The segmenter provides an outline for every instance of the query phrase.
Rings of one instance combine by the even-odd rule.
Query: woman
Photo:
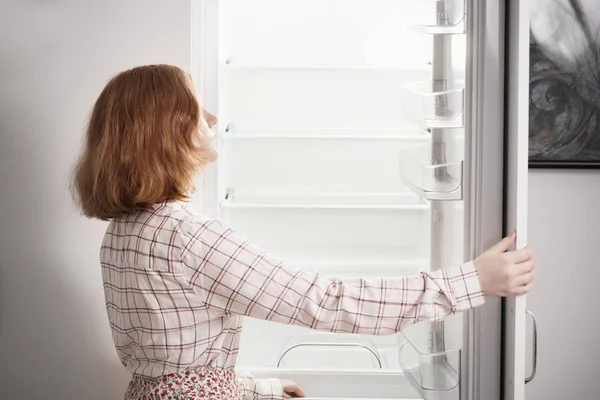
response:
[[[164,64],[134,68],[119,74],[108,83],[95,104],[87,130],[85,147],[75,170],[73,192],[85,216],[110,221],[101,248],[101,259],[108,316],[117,352],[123,364],[134,375],[124,399],[174,398],[179,399],[281,399],[283,395],[304,396],[302,390],[293,381],[255,380],[250,376],[238,377],[234,371],[241,331],[241,317],[245,316],[328,331],[383,335],[391,334],[419,321],[440,320],[458,311],[464,311],[483,304],[485,296],[524,294],[530,290],[533,278],[533,263],[531,249],[503,253],[513,244],[515,235],[507,238],[473,262],[454,268],[400,278],[338,280],[297,268],[262,250],[219,222],[198,214],[186,201],[193,187],[193,174],[217,158],[210,132],[217,119],[199,106],[188,75],[178,68]]]

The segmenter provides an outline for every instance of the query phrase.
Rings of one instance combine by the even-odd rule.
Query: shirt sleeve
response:
[[[243,396],[244,400],[280,400],[284,399],[282,382],[278,379],[256,379],[251,375],[247,373],[243,373],[238,376],[243,390]]]
[[[325,331],[376,335],[391,334],[419,321],[438,321],[459,311],[464,311],[482,305],[485,301],[473,262],[462,266],[433,272],[422,272],[413,276],[376,279],[343,279],[325,277],[315,272],[302,269],[286,263],[275,256],[264,251],[230,229],[224,227],[217,221],[203,221],[190,224],[182,251],[183,272],[193,289],[208,306],[229,313],[282,323],[298,325]]]

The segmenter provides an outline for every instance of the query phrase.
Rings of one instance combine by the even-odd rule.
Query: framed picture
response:
[[[531,8],[529,135],[529,163],[531,168],[600,168],[600,11],[600,0],[533,0]]]

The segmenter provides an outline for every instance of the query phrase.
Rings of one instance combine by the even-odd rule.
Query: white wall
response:
[[[106,225],[81,219],[71,202],[67,189],[69,172],[76,154],[89,110],[106,80],[116,72],[136,65],[163,62],[188,68],[190,63],[190,0],[102,0],[23,1],[1,0],[0,6],[0,196],[0,397],[8,399],[116,399],[122,396],[128,377],[115,355],[105,314],[97,249]],[[527,388],[528,400],[593,399],[600,393],[600,382],[596,366],[600,353],[600,309],[597,305],[596,290],[600,277],[599,259],[600,233],[600,171],[532,171],[530,179],[530,239],[535,248],[538,266],[536,288],[529,300],[529,306],[538,316],[540,332],[538,377]]]
[[[600,311],[598,295],[598,285],[600,281],[600,171],[589,171],[531,170],[530,177],[529,239],[534,248],[536,260],[536,287],[528,297],[528,308],[536,314],[538,320],[539,336],[538,375],[527,387],[527,400],[596,399],[600,397],[600,382],[598,368],[600,356]]]
[[[105,224],[81,218],[71,202],[68,191],[68,178],[73,161],[80,147],[82,133],[90,109],[106,81],[116,72],[139,64],[168,63],[190,69],[190,0],[142,0],[85,0],[36,1],[0,0],[0,368],[0,397],[4,399],[117,399],[122,397],[129,378],[116,356],[106,318],[98,253]]]

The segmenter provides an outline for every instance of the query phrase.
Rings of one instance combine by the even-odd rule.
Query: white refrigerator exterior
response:
[[[301,32],[289,37],[289,49],[279,47],[268,38],[287,29],[294,13],[306,30],[322,30],[328,19],[348,8],[347,15],[366,19],[350,21],[345,28],[359,37],[376,15],[354,6],[361,0],[343,1],[203,0],[192,3],[192,72],[204,106],[219,115],[218,135],[221,160],[206,171],[200,182],[203,211],[226,221],[269,249],[280,251],[303,266],[342,276],[407,275],[422,269],[446,267],[474,258],[512,229],[518,229],[518,248],[526,244],[528,65],[528,24],[527,1],[436,0],[362,1],[365,8],[389,7],[392,17],[401,3],[415,16],[414,4],[448,11],[450,21],[426,20],[411,31],[431,38],[431,44],[419,47],[418,36],[396,36],[396,40],[416,40],[415,53],[397,57],[392,47],[387,54],[372,43],[398,33],[397,27],[386,25],[372,37],[368,62],[350,58],[352,40],[336,39],[335,25],[320,38],[326,44],[339,44],[342,57],[316,51],[314,64],[293,55],[292,49],[320,45],[318,38]],[[420,324],[395,337],[372,337],[322,334],[246,319],[239,364],[257,377],[281,377],[298,381],[310,397],[465,400],[524,399],[525,369],[525,297],[517,299],[489,299],[484,307],[452,318],[442,324]],[[331,105],[326,116],[319,113],[319,105],[336,98],[329,91],[316,92],[315,107],[305,106],[311,116],[304,121],[277,94],[284,90],[302,95],[320,85],[344,94],[350,81],[357,93],[379,95],[390,105],[366,110],[376,116],[377,124],[363,126],[351,99],[339,106]],[[385,90],[391,80],[402,84],[429,78],[428,94],[437,106],[462,107],[458,115],[435,112],[415,134],[404,118],[394,118],[415,105],[395,102],[403,96],[398,89]],[[396,179],[398,150],[419,144],[426,146],[430,163],[397,189],[388,183]],[[285,163],[302,163],[305,154],[318,167],[333,153],[338,163],[351,169],[324,171],[316,167],[297,171]],[[452,179],[437,192],[423,176],[460,178],[457,187]],[[231,28],[255,18],[261,29],[256,33]],[[353,110],[349,123],[338,127],[334,122],[345,116],[343,106]],[[359,237],[347,226],[349,218],[366,233]],[[255,158],[267,157],[272,169],[255,166]],[[328,223],[311,232],[311,224],[323,218]],[[368,177],[368,170],[352,160],[361,161],[379,174]],[[379,228],[387,230],[390,243],[376,235]],[[420,54],[431,54],[429,66],[421,65]],[[263,53],[252,54],[252,46],[264,42]],[[346,242],[350,244],[351,256],[340,258]],[[266,7],[273,7],[271,19],[264,17]],[[464,88],[454,85],[457,77],[464,79]],[[293,246],[294,241],[302,241],[302,251]],[[323,183],[318,187],[311,186],[311,179]],[[464,7],[463,19],[455,11]],[[403,174],[412,171],[403,163]],[[263,222],[269,229],[256,229]]]
[[[527,245],[528,166],[529,80],[529,0],[519,1],[512,0],[508,2],[507,47],[507,107],[506,112],[507,132],[506,203],[506,224],[509,231],[518,231],[516,247],[521,249]],[[533,379],[535,375],[537,351],[537,337],[533,338],[533,361],[531,374],[526,373],[526,315],[532,316],[534,324],[533,334],[537,336],[537,329],[534,316],[526,308],[526,296],[506,299],[504,334],[505,338],[504,391],[506,400],[525,400],[525,384]]]

